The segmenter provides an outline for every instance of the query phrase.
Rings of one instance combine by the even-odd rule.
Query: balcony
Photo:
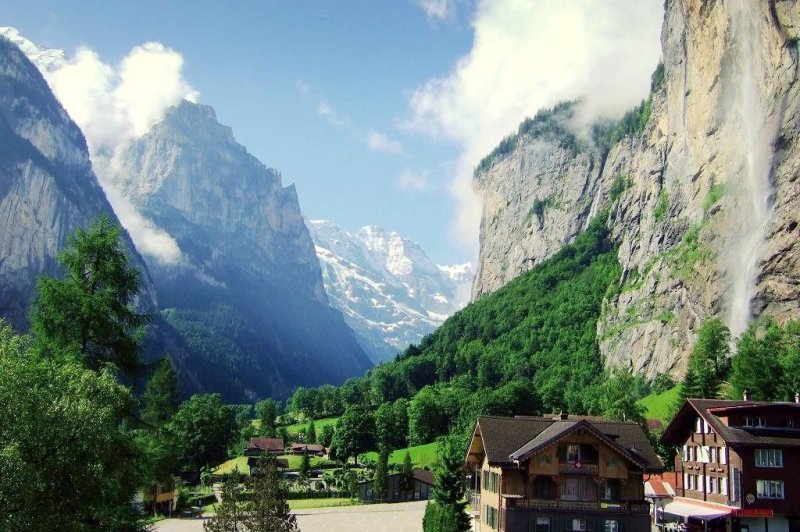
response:
[[[584,501],[548,500],[538,499],[510,498],[506,500],[508,510],[540,510],[553,511],[617,513],[623,513],[637,515],[648,515],[650,512],[650,504],[645,501],[624,501],[618,502]]]
[[[558,470],[559,474],[582,475],[597,476],[599,472],[598,464],[576,462],[578,463],[558,463]]]

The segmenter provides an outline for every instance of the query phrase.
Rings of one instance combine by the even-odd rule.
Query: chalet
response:
[[[422,469],[414,469],[413,474],[414,484],[412,489],[407,491],[402,489],[402,476],[399,472],[388,476],[388,484],[387,497],[382,500],[377,500],[374,490],[373,481],[364,481],[358,484],[359,499],[364,502],[399,502],[417,500],[425,500],[429,499],[433,491],[434,479],[433,475],[430,471]]]
[[[474,428],[466,459],[468,469],[472,472],[473,508],[477,509],[478,530],[524,531],[547,532],[552,531],[645,532],[650,530],[650,505],[644,499],[643,474],[662,472],[663,466],[642,429],[635,423],[610,421],[598,418],[558,415],[553,417],[479,417]]]
[[[323,445],[315,444],[296,443],[291,446],[291,453],[295,455],[302,455],[307,449],[309,456],[324,456],[326,453],[326,449]]]
[[[662,443],[678,446],[675,461],[678,482],[676,498],[663,509],[666,516],[677,516],[689,523],[700,523],[709,530],[726,530],[730,532],[800,532],[800,404],[751,401],[746,392],[744,400],[687,399],[667,427],[661,439]]]
[[[244,452],[244,456],[260,456],[266,452],[276,455],[284,454],[284,440],[280,438],[251,437]]]

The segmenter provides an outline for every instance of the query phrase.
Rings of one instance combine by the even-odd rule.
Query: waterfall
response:
[[[777,131],[775,125],[769,123],[759,81],[766,73],[762,60],[762,42],[758,27],[763,18],[760,3],[752,0],[728,0],[733,44],[729,52],[732,67],[727,80],[731,85],[732,104],[729,109],[736,149],[740,157],[739,176],[732,176],[727,185],[734,196],[732,217],[734,222],[726,259],[730,285],[727,322],[733,335],[738,336],[745,330],[751,317],[751,302],[758,274],[758,257],[772,213],[770,177],[773,153],[772,145]]]

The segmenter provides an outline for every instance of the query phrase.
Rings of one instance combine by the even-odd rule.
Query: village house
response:
[[[321,457],[326,455],[327,450],[323,445],[317,444],[295,443],[290,447],[291,454],[298,455],[302,455],[307,450],[309,456],[316,456]]]
[[[800,532],[800,409],[799,398],[793,403],[751,401],[746,391],[744,400],[687,399],[667,427],[661,439],[663,443],[676,446],[675,467],[677,475],[677,497],[663,508],[665,520],[672,516],[682,517],[686,524],[699,523],[704,529],[732,532]]]
[[[645,532],[650,531],[650,506],[644,496],[644,474],[662,472],[663,466],[640,426],[631,422],[618,422],[583,416],[556,415],[552,417],[502,417],[482,416],[477,419],[466,459],[468,469],[472,472],[471,482],[472,500],[478,530],[523,531],[548,532],[552,531]]]
[[[244,456],[253,456],[257,457],[266,452],[276,455],[284,454],[284,442],[283,438],[251,437],[244,451]]]
[[[386,498],[377,500],[372,479],[364,481],[358,484],[359,499],[364,502],[399,502],[417,500],[428,500],[432,494],[434,483],[434,479],[433,475],[430,471],[422,469],[413,469],[413,487],[409,490],[402,490],[402,473],[396,473],[392,474],[387,477],[388,488]]]

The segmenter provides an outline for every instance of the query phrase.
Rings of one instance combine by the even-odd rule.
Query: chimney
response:
[[[568,418],[568,414],[564,413],[562,409],[554,418],[556,420],[567,420]]]
[[[745,388],[743,391],[743,400],[746,401],[750,401],[751,399],[751,392],[749,388]]]

